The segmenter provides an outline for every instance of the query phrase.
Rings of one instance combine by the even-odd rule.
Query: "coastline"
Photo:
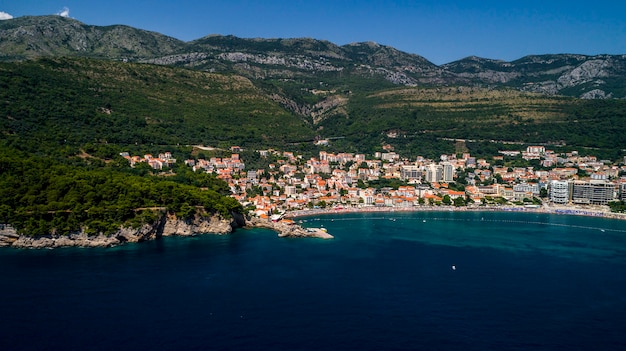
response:
[[[84,227],[81,231],[61,234],[51,233],[44,235],[31,236],[18,233],[16,229],[9,225],[1,225],[0,230],[0,247],[29,248],[90,247],[110,247],[117,246],[127,243],[134,243],[151,240],[168,236],[189,236],[201,233],[226,234],[232,232],[234,228],[243,226],[243,217],[234,215],[230,220],[214,214],[208,217],[198,215],[194,218],[189,220],[178,219],[175,215],[164,214],[153,223],[145,224],[139,228],[121,227],[115,232],[108,235],[101,233],[93,235],[87,234]]]
[[[90,236],[83,232],[60,235],[53,234],[34,237],[19,234],[12,227],[3,225],[0,229],[0,247],[29,248],[86,247],[108,247],[117,246],[122,244],[152,240],[162,236],[182,236],[211,234],[220,235],[231,233],[235,228],[260,228],[269,229],[277,233],[279,237],[332,239],[334,237],[322,228],[305,228],[298,224],[253,217],[238,216],[229,221],[215,216],[204,219],[197,218],[191,221],[184,221],[171,216],[166,216],[152,225],[145,225],[139,229],[122,228],[116,233],[108,236],[101,234]],[[609,219],[626,220],[626,213],[614,213],[605,208],[586,206],[560,206],[551,205],[539,207],[509,206],[477,206],[473,207],[431,206],[409,207],[404,208],[371,206],[322,209],[311,209],[291,211],[286,212],[283,217],[289,219],[334,214],[340,215],[354,213],[390,213],[435,212],[447,211],[458,212],[520,212],[595,217]]]
[[[432,206],[408,207],[404,208],[371,206],[323,209],[311,209],[291,211],[285,213],[284,217],[293,219],[312,216],[334,214],[361,213],[398,213],[421,212],[451,211],[458,212],[521,212],[564,215],[569,215],[595,217],[610,219],[626,220],[626,213],[614,213],[602,208],[586,207],[559,206],[551,205],[536,208],[532,208],[521,206],[476,206],[474,207]]]
[[[9,225],[0,225],[0,247],[43,249],[48,248],[75,247],[112,247],[122,245],[126,243],[135,243],[157,239],[161,237],[173,236],[218,235],[230,234],[237,228],[263,228],[272,230],[277,233],[279,237],[308,237],[326,239],[333,239],[332,235],[323,230],[314,228],[304,228],[294,223],[274,222],[253,217],[248,218],[238,214],[232,214],[233,218],[229,220],[216,215],[209,217],[196,216],[193,220],[183,220],[171,215],[165,215],[154,223],[146,224],[139,228],[122,227],[115,233],[108,235],[101,233],[94,235],[88,235],[85,231],[63,234],[51,233],[47,235],[29,236],[18,233],[16,229]]]
[[[246,220],[246,224],[243,228],[263,228],[272,230],[278,233],[278,237],[296,237],[298,238],[307,237],[325,239],[330,239],[334,238],[332,235],[321,229],[315,228],[310,228],[306,229],[297,224],[289,224],[262,219],[255,217]]]

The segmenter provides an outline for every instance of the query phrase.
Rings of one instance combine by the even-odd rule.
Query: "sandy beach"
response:
[[[426,206],[398,208],[392,207],[377,207],[373,206],[317,209],[311,209],[291,211],[285,213],[284,217],[289,218],[295,218],[321,215],[336,214],[359,213],[391,213],[422,212],[453,211],[457,211],[464,212],[468,211],[481,212],[521,212],[550,214],[583,216],[598,217],[613,219],[626,220],[626,213],[612,213],[607,207],[593,206],[564,206],[550,205],[535,208],[531,207],[517,206],[483,206],[465,207],[443,206]]]

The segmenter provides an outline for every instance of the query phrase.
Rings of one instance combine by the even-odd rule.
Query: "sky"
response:
[[[327,40],[339,45],[356,42],[371,41],[422,56],[436,64],[444,64],[470,56],[511,61],[527,55],[572,53],[589,55],[604,54],[626,54],[626,0],[567,1],[557,0],[466,0],[462,1],[400,0],[395,1],[353,0],[223,0],[19,0],[0,0],[0,20],[31,15],[60,15],[70,17],[90,25],[106,25],[123,24],[168,35],[187,42],[212,34],[233,35],[244,38],[289,38],[304,37]]]

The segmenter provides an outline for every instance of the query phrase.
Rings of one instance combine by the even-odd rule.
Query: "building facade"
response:
[[[591,181],[587,182],[583,181],[574,181],[572,185],[572,194],[571,199],[573,203],[580,204],[606,205],[615,199],[615,185],[612,183],[604,181]]]
[[[444,181],[443,180],[443,166],[434,164],[430,164],[426,169],[426,173],[425,175],[426,181],[431,183]]]
[[[569,182],[565,181],[560,181],[554,180],[550,182],[549,193],[550,201],[557,204],[565,204],[569,203],[570,197],[570,191]]]

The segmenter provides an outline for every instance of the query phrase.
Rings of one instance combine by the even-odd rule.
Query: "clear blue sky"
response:
[[[179,0],[175,1],[155,0],[0,0],[0,18],[34,15],[63,14],[87,24],[98,25],[122,24],[162,33],[186,41],[197,39],[210,34],[229,34],[246,38],[254,37],[277,38],[308,37],[327,40],[340,45],[353,42],[372,41],[422,56],[437,64],[446,63],[472,55],[509,61],[531,54],[563,53],[594,54],[626,54],[626,0],[567,1],[557,0],[465,0],[461,1],[439,0],[390,1],[322,0],[313,1],[295,0],[223,0]]]

